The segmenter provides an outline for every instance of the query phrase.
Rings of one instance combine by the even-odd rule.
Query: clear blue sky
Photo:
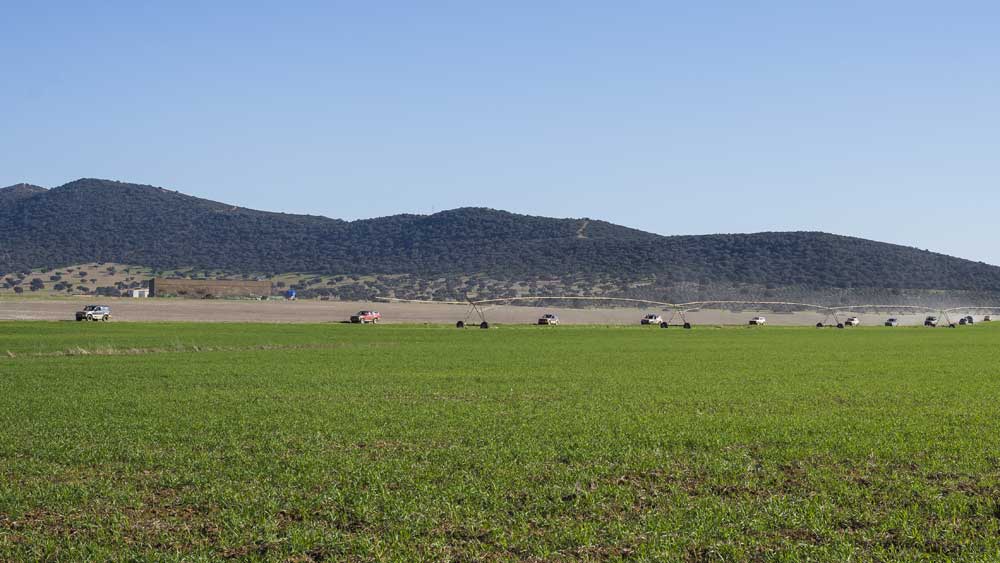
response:
[[[261,209],[318,214],[348,219],[476,205],[540,215],[599,218],[664,234],[794,230],[821,230],[901,243],[1000,264],[997,235],[1000,116],[1000,2],[860,1],[601,2],[561,1],[456,2],[402,2],[6,2],[0,12],[0,186],[25,181],[51,187],[85,176],[155,184],[203,197]]]

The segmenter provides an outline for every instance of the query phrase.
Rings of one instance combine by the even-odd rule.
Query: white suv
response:
[[[640,324],[645,325],[660,325],[663,321],[662,317],[657,314],[647,314],[641,319]]]
[[[81,321],[85,320],[92,321],[109,321],[111,318],[111,311],[110,307],[101,305],[87,305],[83,310],[76,312],[76,320]]]
[[[760,326],[766,325],[767,321],[765,317],[761,316],[756,316],[749,321],[749,325]]]
[[[547,325],[554,326],[559,325],[559,319],[555,314],[547,313],[538,319],[537,324],[540,325]]]
[[[845,322],[845,326],[854,327],[859,326],[861,323],[859,318],[857,317],[849,317]]]

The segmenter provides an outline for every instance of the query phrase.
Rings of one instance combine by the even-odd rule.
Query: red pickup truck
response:
[[[381,314],[377,311],[363,310],[350,317],[350,322],[353,323],[367,324],[368,323],[377,324],[381,318]]]

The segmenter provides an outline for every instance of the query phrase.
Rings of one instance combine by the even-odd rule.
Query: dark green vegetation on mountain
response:
[[[186,267],[241,273],[304,272],[338,274],[484,275],[496,279],[527,280],[575,275],[623,281],[654,277],[658,286],[688,282],[706,284],[748,284],[821,288],[898,288],[1000,291],[1000,268],[907,247],[821,233],[803,232],[688,236],[660,236],[595,220],[533,217],[480,208],[465,208],[428,215],[401,215],[349,222],[321,217],[262,212],[205,200],[154,187],[85,178],[50,190],[25,185],[0,190],[0,270],[63,266],[91,262],[116,262],[164,269]]]
[[[46,189],[38,186],[23,183],[5,187],[7,188],[0,188],[0,206],[5,206],[12,205],[24,199],[46,192]]]
[[[408,326],[0,323],[0,561],[492,561],[995,561],[1000,549],[1000,402],[998,324],[948,329],[708,329],[677,331],[583,327],[506,327],[488,331]]]

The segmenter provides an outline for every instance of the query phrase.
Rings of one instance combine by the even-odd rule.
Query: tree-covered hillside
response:
[[[0,206],[10,205],[20,200],[45,192],[45,188],[29,184],[21,183],[4,188],[0,188]]]
[[[196,198],[160,188],[85,178],[50,190],[21,185],[0,191],[0,271],[59,266],[95,261],[139,264],[160,269],[190,267],[241,272],[308,272],[338,274],[412,274],[422,276],[484,274],[505,280],[587,275],[624,280],[654,275],[660,284],[684,282],[750,284],[825,288],[834,287],[949,289],[1000,291],[1000,268],[907,247],[830,234],[807,232],[678,236],[660,236],[596,220],[542,218],[480,208],[464,208],[428,215],[401,215],[349,222],[321,217],[262,212]]]

